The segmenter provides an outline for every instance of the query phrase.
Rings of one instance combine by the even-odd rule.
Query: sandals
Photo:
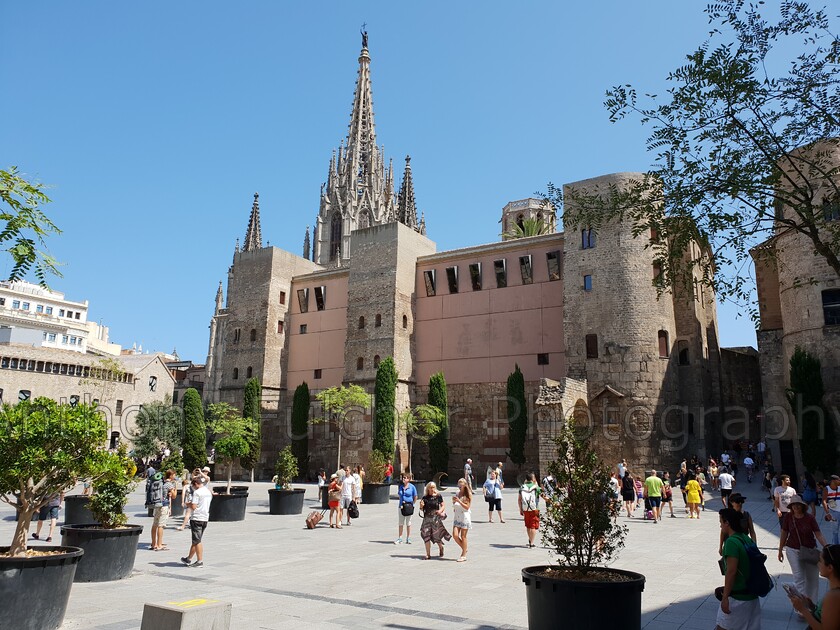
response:
[[[426,560],[430,560],[431,558],[431,556],[427,555],[422,559]]]
[[[464,556],[460,556],[456,561],[457,562],[464,562],[468,559]]]

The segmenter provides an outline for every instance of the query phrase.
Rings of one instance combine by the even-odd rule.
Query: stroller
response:
[[[644,511],[643,520],[654,520],[654,514],[650,500],[647,496],[644,499]]]

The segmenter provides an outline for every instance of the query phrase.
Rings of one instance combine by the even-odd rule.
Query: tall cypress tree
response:
[[[248,433],[249,453],[245,456],[240,458],[240,464],[243,468],[252,470],[259,464],[261,451],[261,384],[257,378],[250,378],[246,384],[244,391],[244,400],[242,417],[251,419],[253,423]]]
[[[394,362],[390,356],[381,361],[377,370],[375,388],[375,425],[373,441],[373,450],[378,451],[387,459],[393,457],[394,449],[396,388],[398,376]]]
[[[441,371],[430,376],[428,404],[436,407],[443,412],[440,421],[440,431],[429,440],[430,463],[433,475],[439,472],[447,472],[450,451],[448,442],[449,436],[447,405],[447,394],[445,378]]]
[[[298,469],[304,473],[308,470],[309,455],[308,450],[309,414],[310,404],[310,393],[307,382],[303,382],[296,388],[293,399],[291,424],[292,428],[292,452],[297,459]]]
[[[811,472],[819,471],[827,476],[836,470],[837,452],[833,418],[822,405],[824,386],[821,373],[821,361],[797,345],[790,361],[790,388],[787,392],[787,398],[798,424],[800,435],[800,448],[803,465]]]
[[[514,372],[509,375],[507,382],[507,411],[509,427],[509,439],[510,449],[507,456],[520,468],[525,462],[525,454],[524,450],[527,433],[527,404],[525,394],[524,376],[516,363]]]
[[[185,427],[183,445],[183,458],[185,467],[189,470],[205,466],[207,462],[206,443],[206,429],[203,406],[200,395],[195,388],[188,388],[184,394],[183,399],[183,404]]]

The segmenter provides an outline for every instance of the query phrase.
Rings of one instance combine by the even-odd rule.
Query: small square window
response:
[[[595,231],[591,228],[586,228],[582,230],[582,249],[591,249],[595,247],[596,239]]]
[[[280,291],[279,296],[279,304],[284,305],[286,304],[286,292],[284,291]]]
[[[541,353],[537,355],[537,361],[538,365],[548,365],[549,363],[549,354],[547,353]]]
[[[309,288],[297,290],[300,312],[304,313],[308,312],[308,306]]]
[[[589,334],[585,336],[586,355],[587,359],[594,359],[598,358],[598,339],[596,334]]]
[[[0,306],[5,306],[6,299],[1,297],[0,298]]]
[[[381,314],[377,314],[376,313],[374,326],[377,327],[381,327],[382,323],[382,318]]]
[[[473,263],[469,265],[469,269],[472,287],[473,291],[478,291],[482,289],[482,284],[481,263]]]
[[[300,334],[307,334],[307,325],[305,324],[301,324],[300,327],[299,332],[300,330]]]
[[[591,291],[592,289],[592,276],[590,275],[584,275],[583,280],[583,289],[586,291]]]
[[[18,400],[21,401],[26,401],[30,399],[31,397],[31,391],[29,390],[20,390],[19,393]]]
[[[56,340],[56,334],[54,333],[49,333],[48,336],[48,341],[53,342],[57,341]]]
[[[116,400],[115,411],[116,415],[121,415],[123,410],[123,400],[118,399]]]
[[[561,279],[561,251],[554,251],[546,254],[548,273],[549,281],[556,281]]]
[[[835,325],[840,325],[840,289],[828,289],[822,291],[822,301],[824,317],[824,323],[826,326]]]
[[[447,279],[450,294],[454,294],[458,293],[458,268],[455,266],[446,268]]]
[[[26,310],[26,311],[30,310],[30,303],[28,302],[23,302],[22,305],[22,310]]]
[[[19,300],[13,300],[12,304],[12,308],[15,309],[19,309],[21,304]]]
[[[53,307],[49,306],[47,306],[45,310],[46,314],[48,315],[52,315],[53,311]]]
[[[528,285],[533,283],[532,266],[532,259],[531,255],[519,256],[519,260],[522,282],[523,285]]]
[[[59,312],[59,317],[64,317],[65,315],[65,311],[64,309],[60,309]]]
[[[435,296],[436,294],[435,274],[435,270],[428,270],[424,272],[424,279],[426,291],[427,296]]]
[[[36,305],[36,312],[39,313],[43,313],[44,311],[44,306],[42,305]]]
[[[277,325],[277,333],[282,334],[284,331],[284,323],[282,320],[278,320]]]
[[[322,369],[315,369],[314,371],[313,378],[316,380],[320,380],[322,377]]]
[[[506,260],[504,259],[494,261],[494,272],[495,272],[497,288],[504,288],[507,286],[506,275]]]
[[[325,296],[326,286],[320,286],[315,288],[314,293],[315,293],[316,307],[319,312],[325,310]]]
[[[67,345],[68,343],[68,337],[67,335],[63,335],[62,338],[62,344]]]
[[[238,344],[240,340],[241,336],[241,330],[240,328],[236,328],[235,330],[234,328],[234,335],[233,342],[234,344]]]
[[[75,312],[75,319],[78,320],[80,319],[80,312]]]
[[[239,376],[239,373],[238,368],[234,368],[233,371],[233,378],[234,380],[238,380]]]
[[[67,314],[66,312],[67,318],[73,318],[74,312],[69,310],[68,309]]]
[[[148,383],[149,391],[152,392],[156,392],[156,391],[158,380],[156,376],[150,376],[149,379]]]

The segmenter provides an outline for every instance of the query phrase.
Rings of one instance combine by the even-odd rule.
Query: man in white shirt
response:
[[[789,504],[791,499],[796,495],[796,491],[790,484],[790,477],[784,473],[779,478],[781,485],[775,488],[774,493],[774,505],[779,520],[780,528],[785,515],[789,510]]]
[[[617,464],[618,474],[618,478],[620,479],[624,477],[627,468],[626,461],[627,460],[623,459]]]
[[[345,469],[345,476],[341,486],[341,500],[340,500],[338,517],[340,525],[341,521],[342,513],[346,511],[354,497],[356,493],[356,482],[353,475],[351,474],[349,465]],[[348,511],[347,514],[347,526],[351,524],[351,520]]]
[[[730,456],[728,452],[724,451],[721,455],[721,461],[724,466],[728,466],[730,462]]]
[[[192,481],[192,502],[188,506],[193,510],[190,522],[190,528],[192,536],[191,545],[188,556],[180,558],[184,564],[191,567],[203,567],[203,547],[202,538],[209,519],[209,511],[212,498],[212,493],[207,487],[203,485],[201,479],[195,478]],[[195,562],[191,561],[194,554],[196,558]]]
[[[755,462],[748,454],[743,460],[744,465],[748,476],[748,481],[752,482],[751,481],[754,470],[754,466]]]
[[[728,468],[723,468],[721,473],[719,475],[718,479],[721,495],[721,500],[724,508],[728,508],[728,499],[732,492],[733,487],[736,483],[735,479],[729,472]]]

